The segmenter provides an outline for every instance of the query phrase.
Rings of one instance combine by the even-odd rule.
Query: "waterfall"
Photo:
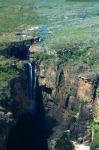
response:
[[[28,109],[22,113],[18,119],[15,125],[11,129],[8,136],[7,146],[7,150],[28,150],[26,149],[33,150],[48,150],[48,148],[47,139],[49,130],[47,133],[46,130],[45,115],[44,110],[42,98],[39,90],[39,86],[37,80],[37,66],[36,61],[31,62],[33,63],[26,63],[25,65],[26,77],[27,81],[28,97],[28,102],[29,102],[26,108]]]
[[[33,62],[34,63],[33,74],[34,75],[33,78],[34,83],[33,84],[33,100],[36,100],[36,92],[37,80],[37,69],[36,64],[37,63]]]
[[[29,87],[28,85],[29,89],[29,98],[30,102],[29,111],[33,112],[32,113],[36,111],[36,93],[37,79],[37,70],[36,63],[34,60],[32,63],[28,63],[29,69],[29,76],[28,74],[29,80]]]
[[[33,76],[32,65],[31,63],[28,63],[29,69],[29,94],[30,98],[29,96],[30,100],[32,100],[32,96],[33,92],[32,94],[33,90],[32,91],[33,87],[32,89]]]

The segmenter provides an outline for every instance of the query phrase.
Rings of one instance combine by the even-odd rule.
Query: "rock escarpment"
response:
[[[89,72],[89,68],[74,67],[70,67],[61,65],[57,60],[55,61],[56,60],[53,61],[41,62],[40,67],[39,77],[39,81],[41,88],[43,96],[43,100],[45,104],[45,108],[46,108],[48,114],[55,117],[58,122],[59,126],[55,128],[54,133],[52,137],[52,139],[58,138],[61,137],[62,131],[62,129],[67,130],[65,129],[70,129],[71,133],[71,138],[74,140],[79,141],[79,139],[82,139],[84,143],[89,144],[87,143],[91,143],[92,138],[92,134],[91,130],[90,125],[93,119],[93,115],[97,122],[99,117],[98,98],[99,77],[98,73],[94,73],[90,70]],[[55,130],[60,133],[57,137],[57,132],[55,135]],[[53,144],[53,139],[52,141]]]
[[[89,73],[87,69],[84,71],[78,67],[70,67],[59,65],[59,63],[57,60],[55,61],[50,60],[52,61],[41,62],[40,67],[39,78],[39,82],[43,90],[44,89],[45,86],[45,89],[49,88],[51,92],[43,91],[43,96],[44,100],[52,100],[57,103],[59,107],[61,106],[65,108],[66,103],[66,99],[70,99],[68,101],[68,108],[71,105],[72,110],[75,104],[77,108],[77,105],[81,100],[89,103],[90,104],[94,105],[97,103],[98,95],[99,77],[99,75],[92,72],[90,71]]]
[[[91,143],[92,133],[90,127],[90,123],[92,120],[93,115],[98,122],[99,120],[99,74],[97,73],[93,73],[87,65],[87,67],[83,66],[69,66],[65,65],[60,61],[56,58],[55,59],[51,59],[46,61],[39,61],[38,66],[37,75],[39,86],[40,93],[42,93],[42,97],[46,114],[46,120],[48,121],[47,126],[48,124],[48,129],[49,131],[51,127],[53,131],[49,139],[49,146],[51,150],[52,148],[52,143],[56,143],[59,138],[61,137],[65,130],[70,130],[70,135],[71,139],[78,141],[83,138],[83,142],[87,143],[87,144]],[[29,106],[28,99],[29,99],[28,94],[29,96],[28,78],[27,73],[25,69],[23,69],[20,75],[15,78],[11,80],[9,85],[11,93],[11,104],[8,110],[11,112],[14,119],[17,120],[20,115],[27,110],[28,106]],[[17,52],[17,46],[13,45],[12,46],[10,50],[9,55],[17,57],[18,56],[22,56],[21,60],[22,58],[27,59],[28,53],[28,48],[25,46],[26,49],[23,47],[20,48],[20,42],[19,44],[19,48]],[[3,139],[1,136],[2,141],[1,148],[2,150],[6,150],[2,147],[3,143],[6,143],[8,132],[10,128],[4,128],[6,129],[2,130],[2,135],[7,136]],[[51,117],[53,117],[53,121],[50,120]],[[26,52],[24,56],[24,51]],[[37,94],[39,95],[39,90]],[[1,114],[3,112],[1,111],[0,111]],[[22,63],[24,64],[24,60]],[[6,116],[6,112],[4,115]],[[24,47],[24,42],[23,45]]]

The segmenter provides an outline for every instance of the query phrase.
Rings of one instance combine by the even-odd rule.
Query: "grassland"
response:
[[[65,42],[77,41],[89,41],[93,40],[94,42],[98,42],[99,38],[99,22],[98,20],[99,16],[99,12],[98,7],[99,9],[99,3],[97,2],[82,2],[74,1],[70,2],[65,0],[55,0],[53,1],[51,0],[47,2],[46,0],[41,1],[39,0],[18,0],[14,1],[10,0],[5,1],[1,0],[0,3],[0,34],[2,38],[6,33],[12,33],[18,30],[26,28],[37,25],[47,25],[51,30],[53,34],[53,39],[51,36],[51,43],[49,44],[56,44],[53,42],[57,42],[58,39],[65,38]]]
[[[25,1],[27,0],[19,0],[21,1],[17,0],[16,1],[8,0],[6,1],[0,1],[0,7],[1,5],[0,10],[0,33],[2,34],[8,32],[12,32],[18,29],[25,28],[28,26],[33,25],[39,24],[40,22],[40,16],[44,22],[43,17],[43,16],[38,15],[37,11],[36,13],[34,6],[35,8],[33,0],[31,1],[32,0]]]
[[[7,0],[5,1],[1,0],[0,3],[0,49],[2,50],[6,45],[12,41],[19,40],[23,38],[19,36],[16,36],[15,32],[18,31],[30,28],[31,27],[42,25],[46,25],[50,31],[51,33],[48,37],[41,45],[42,49],[46,47],[49,49],[54,50],[52,49],[61,50],[67,48],[71,48],[76,46],[79,47],[79,56],[78,53],[74,55],[68,59],[69,64],[77,65],[78,64],[87,61],[94,69],[98,68],[99,60],[99,51],[98,53],[99,47],[99,3],[96,1],[86,1],[79,1],[57,0],[52,0],[48,1],[44,0],[17,0],[15,1],[11,0]],[[67,58],[61,57],[63,61],[67,62]],[[88,47],[92,47],[88,50],[87,49]]]

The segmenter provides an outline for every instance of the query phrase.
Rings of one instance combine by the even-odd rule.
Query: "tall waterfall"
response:
[[[32,97],[35,102],[36,99],[36,93],[37,81],[37,69],[36,62],[34,62],[32,63],[33,75],[33,97]]]
[[[29,102],[26,108],[28,109],[22,113],[17,121],[15,126],[11,128],[10,133],[9,131],[7,146],[7,150],[48,150],[48,146],[47,139],[48,136],[46,130],[45,116],[43,104],[42,98],[40,92],[38,83],[37,78],[37,66],[36,61],[31,62],[33,63],[26,63],[25,65],[25,69],[27,78],[27,82],[28,96],[28,102]]]
[[[32,86],[33,79],[33,75],[32,71],[33,73],[32,68],[32,64],[30,63],[28,63],[29,69],[29,94],[30,98],[29,96],[30,100],[32,100],[32,91],[33,93]]]
[[[29,82],[29,87],[28,85],[29,89],[29,97],[30,103],[29,110],[32,112],[36,111],[36,93],[37,79],[37,68],[36,63],[34,60],[32,63],[28,63],[29,69],[29,74],[28,78]]]

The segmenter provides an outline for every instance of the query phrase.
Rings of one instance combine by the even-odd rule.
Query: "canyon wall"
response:
[[[95,109],[95,117],[98,119],[98,97],[99,76],[96,74],[90,71],[88,71],[88,68],[84,68],[82,69],[79,67],[72,67],[64,66],[60,65],[58,61],[44,61],[46,62],[41,62],[39,70],[39,83],[41,87],[45,87],[51,89],[51,93],[46,92],[46,90],[41,93],[43,93],[43,97],[45,101],[52,100],[56,103],[57,103],[59,107],[67,107],[67,106],[72,109],[77,109],[80,101],[82,101],[86,102],[90,105],[94,106]],[[96,105],[97,107],[96,109],[95,107]]]

